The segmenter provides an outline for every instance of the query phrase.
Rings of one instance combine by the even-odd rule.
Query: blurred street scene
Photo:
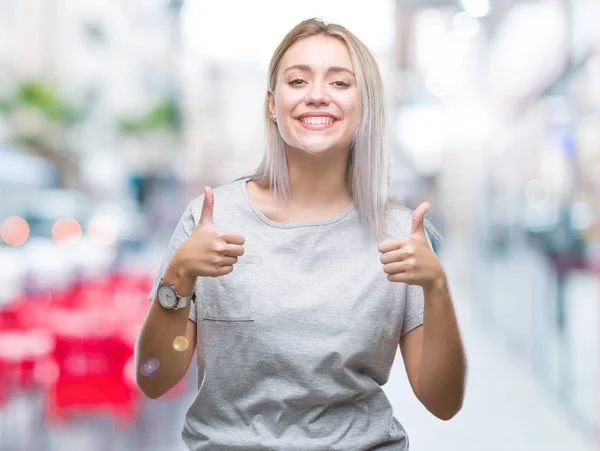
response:
[[[411,393],[399,352],[386,392],[416,451],[460,450],[465,451],[599,450],[600,259],[600,0],[413,0],[329,1],[223,0],[0,0],[0,405],[0,451],[144,451],[185,450],[180,437],[184,415],[196,392],[196,368],[193,364],[186,379],[160,400],[147,400],[135,385],[133,345],[149,304],[146,298],[174,227],[188,202],[202,193],[203,185],[218,186],[256,168],[264,151],[262,112],[268,60],[281,39],[299,21],[314,16],[346,26],[370,47],[379,61],[385,81],[389,115],[389,141],[394,163],[393,193],[411,209],[424,200],[433,204],[428,216],[445,238],[437,250],[448,274],[467,348],[471,371],[464,411],[447,423],[426,412]]]

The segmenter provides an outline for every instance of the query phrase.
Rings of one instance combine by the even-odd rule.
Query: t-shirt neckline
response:
[[[343,219],[354,210],[354,203],[352,202],[340,213],[333,217],[321,220],[286,223],[275,222],[264,215],[251,200],[247,188],[247,182],[251,177],[244,177],[238,181],[244,197],[249,207],[260,220],[271,227],[282,229],[289,229],[305,227],[321,226],[335,223]]]

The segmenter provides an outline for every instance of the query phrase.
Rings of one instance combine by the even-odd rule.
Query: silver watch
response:
[[[188,296],[182,297],[178,294],[172,283],[163,282],[162,278],[157,289],[157,295],[160,305],[164,308],[170,310],[177,310],[188,306],[191,302],[195,300],[196,296],[195,292]]]

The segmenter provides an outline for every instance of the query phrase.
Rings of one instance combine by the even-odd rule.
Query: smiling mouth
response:
[[[301,126],[307,129],[312,130],[321,130],[329,128],[333,126],[338,120],[334,118],[329,116],[318,117],[305,117],[297,119]]]

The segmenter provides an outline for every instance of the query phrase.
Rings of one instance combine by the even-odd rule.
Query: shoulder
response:
[[[233,202],[239,200],[241,193],[240,187],[243,182],[241,178],[212,188],[215,200],[215,211],[225,208]],[[190,200],[184,213],[194,219],[194,225],[201,216],[204,199],[204,194],[203,192]]]
[[[386,222],[388,234],[393,237],[401,237],[410,235],[412,231],[412,216],[414,210],[404,206],[394,199],[389,201],[386,211]],[[443,241],[443,237],[440,232],[429,219],[425,218],[424,224],[427,238],[431,248],[437,253]]]
[[[389,234],[395,237],[410,235],[411,230],[413,210],[400,204],[390,202],[386,209],[386,224]]]

